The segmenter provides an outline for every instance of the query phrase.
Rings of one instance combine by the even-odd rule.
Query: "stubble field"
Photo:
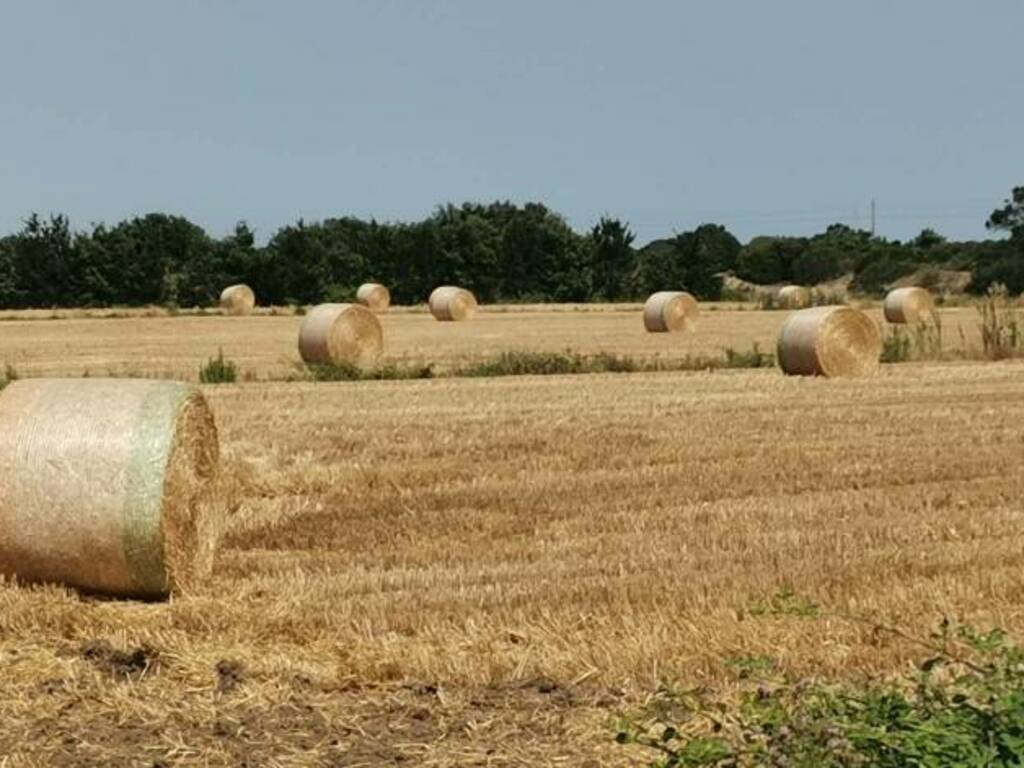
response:
[[[297,335],[302,318],[289,313],[246,317],[198,316],[169,316],[128,310],[125,317],[105,317],[110,311],[89,311],[0,313],[0,365],[11,364],[24,376],[157,376],[196,380],[200,365],[220,353],[238,364],[244,376],[257,380],[284,379],[298,375]],[[697,333],[650,334],[643,330],[640,305],[487,306],[471,323],[438,323],[423,309],[400,308],[380,317],[385,339],[384,363],[413,366],[432,365],[438,373],[511,350],[616,354],[640,360],[669,362],[695,356],[721,356],[726,347],[744,353],[756,343],[762,351],[773,351],[786,311],[760,311],[738,305],[703,305]],[[944,345],[957,354],[974,352],[980,344],[974,308],[962,307],[943,310]],[[867,310],[881,323],[881,311],[876,307]]]
[[[612,719],[666,681],[729,687],[731,659],[766,656],[793,675],[833,677],[892,674],[921,657],[921,649],[877,623],[925,636],[943,616],[1024,631],[1024,394],[1021,362],[888,365],[871,380],[790,379],[770,370],[340,383],[261,382],[205,388],[221,431],[227,524],[212,580],[165,605],[99,600],[54,587],[0,587],[0,751],[11,765],[630,765],[639,755],[613,743]],[[298,317],[9,320],[0,324],[0,358],[24,374],[193,373],[219,347],[259,379],[290,370]],[[389,354],[440,363],[511,348],[668,355],[772,343],[784,313],[724,310],[705,313],[696,336],[644,335],[634,314],[615,312],[486,312],[472,324],[443,326],[415,313],[384,318]],[[815,611],[769,609],[780,594]],[[956,309],[968,334],[974,318]]]

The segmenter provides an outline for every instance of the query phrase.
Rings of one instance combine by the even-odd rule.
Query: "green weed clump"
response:
[[[982,633],[944,621],[930,638],[916,642],[930,652],[916,670],[893,681],[838,685],[809,681],[793,681],[777,675],[774,660],[761,656],[730,657],[725,664],[736,676],[741,693],[727,701],[717,700],[703,688],[684,690],[663,686],[638,715],[621,722],[617,742],[640,745],[653,751],[651,767],[713,766],[717,768],[752,766],[921,768],[945,766],[1019,766],[1024,764],[1024,651],[999,630]],[[792,607],[788,597],[783,607]]]
[[[445,378],[475,378],[532,375],[558,375],[679,371],[703,371],[727,368],[762,368],[775,366],[775,355],[763,351],[756,344],[745,352],[726,347],[721,355],[690,355],[675,359],[645,359],[606,352],[585,354],[569,350],[558,352],[515,350],[503,352],[493,357],[468,363],[437,373],[432,364],[407,366],[390,364],[374,368],[362,368],[349,364],[299,364],[295,375],[289,377],[288,381],[308,381],[329,382]]]
[[[746,351],[725,348],[724,353],[725,358],[723,367],[728,368],[771,368],[775,366],[775,357],[772,353],[762,351],[756,341],[750,350]]]
[[[497,357],[463,366],[456,370],[455,375],[465,377],[483,377],[529,375],[558,375],[594,372],[606,365],[614,356],[602,355],[600,360],[590,360],[581,354],[571,351],[557,352],[508,351],[500,353]]]
[[[749,352],[726,348],[721,356],[705,355],[690,355],[676,359],[638,359],[630,356],[604,352],[587,356],[570,350],[560,352],[507,351],[494,358],[469,364],[453,371],[452,376],[477,377],[527,375],[551,375],[680,371],[702,371],[725,368],[751,368],[772,367],[775,363],[774,355],[761,351],[756,342]]]
[[[300,368],[303,378],[314,381],[323,382],[382,380],[427,379],[434,377],[433,367],[429,365],[408,367],[390,364],[374,368],[365,369],[349,363],[330,364],[307,364]]]
[[[201,383],[208,384],[235,383],[238,378],[238,370],[235,362],[225,359],[222,348],[216,358],[210,358],[206,364],[201,366],[199,372],[199,379]]]

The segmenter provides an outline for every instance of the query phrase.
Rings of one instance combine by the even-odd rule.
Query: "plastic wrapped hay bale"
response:
[[[361,365],[374,362],[381,353],[383,345],[383,335],[380,323],[376,317],[369,309],[357,304],[322,304],[314,307],[307,313],[300,328],[298,345],[301,357],[306,363],[336,365],[342,364]]]
[[[678,291],[661,291],[651,295],[645,303],[643,317],[645,329],[649,332],[671,332],[685,330],[693,330],[699,313],[697,301],[690,293]]]
[[[385,286],[375,283],[365,283],[360,286],[357,291],[357,302],[374,312],[384,312],[390,307],[390,292]]]
[[[887,295],[884,302],[884,316],[888,322],[896,324],[919,324],[935,319],[935,306],[931,295],[927,290],[917,287],[906,287],[892,290]]]
[[[809,306],[811,302],[811,293],[809,289],[803,286],[795,285],[787,285],[779,289],[778,294],[779,303],[786,308],[799,309]]]
[[[222,291],[219,304],[224,312],[231,315],[246,315],[251,313],[255,307],[255,294],[249,286],[242,284],[228,286]]]
[[[785,373],[799,375],[820,375],[829,377],[869,375],[877,371],[882,347],[881,333],[875,321],[864,312],[845,306],[826,306],[801,310],[790,315],[783,324],[780,332],[777,351],[779,364]]]
[[[428,301],[431,313],[438,321],[459,321],[471,319],[475,314],[478,306],[475,296],[469,291],[455,286],[443,286],[435,289],[431,294]]]
[[[218,437],[213,415],[200,391],[181,382],[107,379],[29,379],[12,382],[0,395],[0,574],[31,582],[57,582],[89,591],[128,597],[159,598],[188,585],[203,569],[198,560],[201,533],[216,527],[200,519],[219,462]]]

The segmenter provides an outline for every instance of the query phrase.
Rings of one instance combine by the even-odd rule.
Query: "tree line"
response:
[[[639,299],[656,290],[683,288],[708,301],[722,297],[722,274],[729,272],[757,284],[788,282],[811,285],[852,272],[856,289],[876,294],[895,278],[928,268],[968,270],[973,274],[970,290],[981,292],[994,282],[1004,283],[1015,294],[1024,290],[1024,190],[1021,186],[988,219],[990,229],[1009,231],[1009,239],[951,243],[930,229],[902,244],[836,223],[814,237],[759,236],[744,245],[722,225],[708,224],[636,247],[634,234],[622,220],[604,216],[588,231],[576,232],[560,215],[539,203],[446,204],[418,223],[385,223],[346,217],[284,225],[261,247],[244,221],[227,237],[216,238],[183,217],[159,213],[136,217],[111,227],[99,223],[87,231],[74,231],[66,215],[30,216],[20,231],[0,239],[0,308],[132,305],[204,306],[215,303],[223,286],[240,282],[250,284],[263,304],[296,304],[350,300],[361,282],[376,281],[388,286],[396,303],[419,303],[439,284],[456,284],[471,289],[482,301],[582,301]]]

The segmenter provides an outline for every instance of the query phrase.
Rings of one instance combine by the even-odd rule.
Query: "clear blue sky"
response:
[[[878,232],[903,239],[929,225],[954,238],[983,237],[985,217],[1014,185],[1024,184],[1024,0],[721,0],[610,2],[508,0],[318,2],[101,0],[10,0],[0,10],[0,232],[12,231],[29,212],[66,212],[78,227],[156,210],[183,214],[219,236],[245,218],[263,240],[283,223],[346,214],[402,221],[422,217],[443,201],[508,199],[545,201],[581,229],[607,213],[629,220],[641,242],[711,220],[725,224],[743,239],[762,233],[812,233],[837,220],[866,226],[870,199],[878,199]]]

